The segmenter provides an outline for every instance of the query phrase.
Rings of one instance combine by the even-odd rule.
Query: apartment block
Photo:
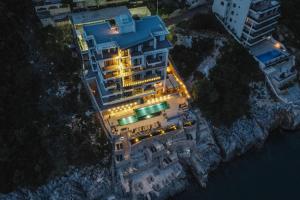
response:
[[[295,68],[295,56],[289,53],[284,45],[272,37],[272,33],[276,28],[280,14],[280,4],[278,0],[214,0],[213,7],[213,12],[226,29],[233,35],[235,39],[247,48],[254,58],[258,62],[261,69],[264,73],[271,88],[276,95],[282,102],[289,103],[299,101],[300,89],[297,79],[298,72]]]
[[[54,26],[67,24],[69,20],[68,14],[72,12],[71,11],[70,6],[61,3],[61,0],[35,0],[33,2],[35,6],[35,11],[43,26]]]
[[[239,40],[246,45],[250,47],[254,45],[259,43],[265,39],[270,36],[275,29],[277,22],[280,16],[280,3],[276,0],[215,0],[213,6],[213,11],[216,15],[233,34]]]
[[[76,9],[91,8],[93,8],[103,6],[108,6],[112,5],[128,3],[130,1],[128,0],[73,0],[74,5]]]

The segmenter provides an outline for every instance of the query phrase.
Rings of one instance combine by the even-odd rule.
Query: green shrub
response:
[[[192,94],[195,100],[195,104],[199,106],[204,115],[216,125],[229,125],[234,121],[240,117],[247,114],[249,110],[249,102],[248,102],[250,91],[249,84],[254,81],[261,81],[264,77],[259,68],[257,63],[247,51],[247,50],[238,44],[232,43],[232,44],[224,46],[221,51],[221,56],[217,63],[216,67],[210,70],[209,77],[201,79],[194,85]]]
[[[211,54],[214,48],[214,40],[210,39],[194,39],[193,41],[192,48],[189,48],[182,45],[178,45],[173,48],[170,53],[171,53],[172,58],[173,58],[179,72],[183,78],[187,78],[194,72],[195,72],[198,66],[203,60],[207,55]]]

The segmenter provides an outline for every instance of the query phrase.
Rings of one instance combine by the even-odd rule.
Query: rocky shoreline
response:
[[[178,193],[183,191],[189,185],[187,177],[189,173],[196,178],[203,188],[207,186],[206,185],[209,180],[209,173],[216,169],[222,162],[227,162],[238,156],[242,155],[252,148],[260,148],[273,130],[280,128],[287,130],[296,130],[300,128],[300,105],[284,104],[272,99],[267,89],[261,84],[256,88],[251,96],[251,111],[248,117],[245,117],[238,120],[229,128],[222,127],[217,129],[208,124],[198,123],[197,140],[197,146],[191,150],[190,156],[179,157],[181,165],[184,166],[180,175],[165,187],[161,188],[157,195],[148,195],[147,199],[165,199]],[[34,191],[27,189],[21,189],[9,194],[0,196],[0,199],[18,200],[25,199],[39,199],[43,198],[50,199],[66,199],[71,196],[74,199],[135,199],[144,199],[146,196],[133,196],[122,192],[122,189],[111,181],[112,177],[109,170],[96,166],[82,169],[72,169],[64,177],[58,178],[41,187]],[[196,109],[195,114],[201,117],[200,111]]]
[[[204,150],[199,150],[199,155],[193,153],[191,167],[196,171],[195,175],[201,185],[205,187],[208,180],[207,178],[209,173],[218,167],[221,162],[227,162],[238,156],[242,155],[252,148],[261,148],[271,132],[279,128],[292,131],[300,129],[300,105],[285,104],[273,100],[264,86],[260,85],[253,93],[250,100],[251,104],[251,110],[250,117],[237,120],[230,128],[212,128],[212,136],[213,140],[208,136],[206,140],[211,140],[211,145]],[[205,164],[201,162],[195,162],[196,157],[200,157],[201,154],[202,160],[205,160]],[[198,146],[202,146],[204,145],[200,142]]]

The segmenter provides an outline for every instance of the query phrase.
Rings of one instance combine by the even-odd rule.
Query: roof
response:
[[[115,18],[116,16],[123,15],[131,15],[127,7],[125,6],[120,6],[118,7],[104,8],[104,9],[93,11],[89,11],[76,13],[72,13],[72,18],[73,24],[82,24],[91,22],[96,21],[100,21]]]
[[[136,28],[135,32],[126,33],[120,34],[122,33],[116,33],[111,31],[111,27],[109,23],[105,22],[95,24],[91,25],[84,25],[83,28],[87,36],[93,35],[95,39],[98,44],[109,42],[116,42],[120,48],[128,48],[144,42],[153,38],[153,33],[162,31],[166,34],[168,33],[167,29],[161,19],[157,16],[148,16],[135,21]]]

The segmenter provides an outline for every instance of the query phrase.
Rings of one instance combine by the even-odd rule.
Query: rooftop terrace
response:
[[[164,32],[166,35],[168,32],[164,24],[158,16],[148,16],[135,21],[136,31],[128,33],[120,33],[112,29],[111,25],[107,22],[104,22],[91,25],[85,25],[83,28],[87,36],[93,36],[98,44],[103,43],[115,41],[121,48],[127,48],[138,44],[144,42],[153,38],[154,32]]]

